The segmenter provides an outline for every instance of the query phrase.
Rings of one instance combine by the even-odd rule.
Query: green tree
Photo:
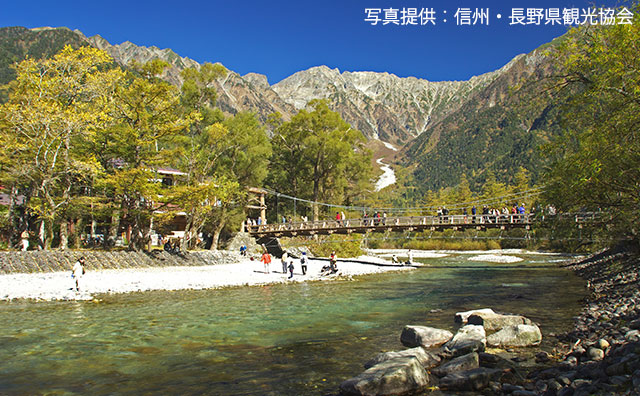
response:
[[[325,101],[314,100],[309,103],[308,110],[302,110],[289,121],[284,123],[275,131],[273,139],[275,152],[274,158],[272,182],[276,189],[296,196],[308,198],[314,201],[337,203],[347,202],[366,191],[372,189],[371,180],[372,176],[371,155],[364,147],[365,139],[361,132],[354,129],[340,117],[338,113],[331,111]],[[319,205],[313,205],[313,220],[319,220]]]
[[[171,148],[179,134],[190,127],[201,116],[196,112],[184,114],[180,105],[180,97],[178,88],[162,80],[158,77],[168,65],[165,61],[153,60],[143,65],[135,63],[129,64],[130,70],[115,92],[116,107],[111,115],[118,124],[114,127],[105,129],[97,141],[101,152],[109,154],[103,160],[108,172],[102,184],[117,203],[121,224],[127,231],[131,249],[143,249],[148,243],[150,238],[152,212],[158,208],[160,189],[156,172],[158,168],[175,162]]]
[[[223,122],[223,126],[228,132],[216,144],[213,149],[220,153],[216,161],[214,169],[215,174],[232,183],[226,195],[227,199],[219,202],[209,219],[209,228],[212,234],[212,249],[217,248],[222,232],[228,224],[239,229],[239,223],[244,217],[244,205],[246,201],[246,195],[245,188],[250,187],[261,186],[267,174],[269,162],[272,152],[272,147],[267,136],[266,130],[262,127],[253,113],[241,112]]]
[[[566,107],[563,122],[565,134],[548,146],[548,153],[554,162],[546,176],[547,184],[547,199],[563,211],[587,210],[591,211],[606,210],[612,217],[605,231],[613,238],[632,238],[638,240],[640,217],[640,142],[638,135],[640,120],[640,28],[640,15],[637,4],[633,8],[633,23],[607,26],[597,25],[583,27],[570,31],[556,55],[565,68],[556,85],[560,94],[567,91],[572,92],[572,98]]]
[[[166,198],[166,202],[171,202],[175,209],[170,212],[174,215],[179,211],[186,214],[185,238],[181,239],[181,249],[185,250],[193,246],[197,236],[202,230],[220,202],[228,201],[239,188],[237,182],[215,175],[216,163],[222,154],[221,143],[229,132],[222,123],[224,116],[220,110],[214,107],[217,93],[213,85],[217,79],[226,75],[227,71],[223,66],[205,63],[199,69],[193,68],[185,69],[181,74],[184,80],[181,90],[181,103],[184,114],[190,114],[196,111],[199,115],[190,127],[179,136],[175,151],[179,169],[187,173],[186,177]]]
[[[75,196],[84,194],[84,188],[100,170],[98,162],[86,142],[92,140],[97,131],[112,123],[113,93],[123,76],[121,70],[110,67],[113,60],[104,52],[93,48],[83,47],[76,50],[68,46],[51,58],[43,60],[28,59],[16,65],[17,79],[11,83],[9,100],[1,109],[3,129],[1,138],[3,150],[11,165],[3,169],[3,180],[12,186],[20,183],[24,190],[32,192],[27,206],[40,218],[39,240],[42,248],[49,248],[53,239],[54,222],[60,220],[60,249],[67,248],[68,219],[63,217],[65,211]]]

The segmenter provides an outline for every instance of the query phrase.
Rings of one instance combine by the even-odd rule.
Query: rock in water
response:
[[[540,330],[536,325],[531,325],[519,324],[521,325],[508,326],[497,332],[487,337],[487,342],[490,346],[501,347],[526,347],[540,344],[542,337]]]
[[[484,329],[482,326],[474,325],[467,325],[460,328],[454,337],[444,345],[445,350],[454,356],[458,356],[474,352],[483,352],[486,346],[486,334]]]
[[[425,388],[429,385],[429,379],[426,370],[415,357],[401,357],[382,362],[368,369],[359,375],[341,383],[340,388],[341,394],[346,395],[380,396],[385,395],[396,395],[417,392]]]
[[[424,326],[413,326],[409,325],[404,327],[401,336],[401,340],[402,344],[408,347],[415,347],[422,346],[426,348],[436,347],[443,344],[451,339],[453,335],[450,331]]]
[[[454,372],[463,371],[479,368],[479,354],[474,352],[466,355],[460,356],[432,370],[433,374],[442,377]]]
[[[459,312],[455,314],[455,322],[458,323],[467,323],[469,316],[480,313],[483,314],[491,314],[495,313],[492,309],[488,308],[483,308],[485,309],[472,310],[463,312]]]
[[[470,391],[479,390],[486,387],[492,379],[496,379],[501,374],[502,370],[485,368],[479,368],[475,369],[452,373],[441,379],[439,386],[443,389],[447,390]]]
[[[505,327],[523,324],[532,324],[532,322],[526,317],[518,315],[506,315],[494,313],[489,313],[480,312],[472,314],[468,318],[468,324],[482,325],[486,331],[497,331]]]
[[[428,351],[421,347],[417,347],[401,351],[397,351],[381,353],[371,360],[365,363],[364,367],[367,369],[385,361],[401,357],[416,357],[422,366],[426,369],[434,367],[440,363],[441,359],[438,355]]]

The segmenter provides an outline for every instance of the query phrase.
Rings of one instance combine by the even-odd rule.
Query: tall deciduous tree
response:
[[[159,60],[153,60],[143,65],[132,63],[125,79],[115,92],[116,106],[112,114],[117,126],[105,130],[99,141],[104,143],[104,150],[111,153],[111,164],[107,164],[109,173],[104,180],[104,185],[111,193],[119,204],[122,225],[130,231],[130,248],[141,249],[148,244],[150,235],[152,214],[159,200],[160,187],[155,173],[157,169],[173,162],[171,152],[168,148],[171,141],[190,126],[200,116],[196,113],[185,114],[181,111],[179,89],[158,77],[169,64]]]
[[[186,216],[185,237],[181,241],[181,249],[186,250],[193,242],[201,231],[219,203],[229,200],[238,187],[236,182],[215,175],[216,164],[222,152],[218,147],[229,131],[222,123],[224,116],[220,110],[214,107],[217,94],[214,86],[217,79],[226,75],[227,71],[223,66],[205,63],[199,69],[193,68],[186,69],[181,73],[184,80],[181,90],[181,102],[185,115],[196,111],[200,116],[182,135],[176,150],[179,168],[187,174],[185,180],[177,186],[173,192],[167,196],[168,201],[173,203],[177,209],[184,212]]]
[[[81,187],[86,185],[91,178],[100,171],[95,157],[85,143],[93,138],[96,131],[112,122],[113,92],[124,75],[120,70],[111,67],[112,59],[104,52],[93,48],[83,47],[75,50],[68,46],[52,58],[43,60],[28,59],[16,65],[17,78],[11,85],[10,99],[1,109],[3,121],[2,145],[5,155],[11,158],[11,166],[5,169],[3,178],[11,184],[19,183],[26,184],[33,193],[28,207],[41,218],[39,236],[41,247],[48,248],[53,238],[53,223],[61,219],[60,236],[60,246],[63,250],[67,244],[67,218],[59,219],[74,196],[86,193]]]
[[[212,249],[217,247],[221,233],[227,225],[230,218],[244,219],[242,207],[246,200],[245,187],[261,186],[266,176],[269,163],[272,153],[272,147],[265,130],[260,124],[253,113],[242,112],[224,121],[223,125],[228,132],[223,138],[219,140],[214,148],[221,154],[216,162],[214,171],[216,175],[230,182],[235,182],[227,192],[228,199],[220,201],[210,220],[210,227],[213,236]]]
[[[289,121],[284,123],[276,130],[273,138],[275,153],[274,158],[272,182],[279,190],[317,201],[341,203],[371,188],[372,171],[370,154],[364,147],[365,139],[361,132],[354,129],[340,117],[338,113],[331,111],[325,101],[314,100],[310,102],[307,109],[302,110]],[[313,205],[313,220],[319,220],[319,205]]]
[[[559,89],[573,92],[572,99],[566,109],[564,119],[565,135],[550,145],[549,151],[554,163],[547,175],[548,199],[564,211],[606,209],[613,217],[607,229],[613,238],[630,237],[638,240],[640,217],[640,66],[640,16],[637,4],[633,9],[632,23],[608,26],[594,25],[572,30],[560,48],[558,58],[564,65],[565,73],[559,77]]]

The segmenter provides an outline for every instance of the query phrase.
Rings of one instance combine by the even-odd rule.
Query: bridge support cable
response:
[[[358,206],[333,204],[299,198],[268,189],[263,189],[269,194],[275,196],[277,201],[279,198],[292,200],[294,204],[294,213],[296,210],[296,203],[301,202],[336,209],[355,211],[366,213],[372,213],[376,211],[380,211],[394,213],[403,213],[410,212],[436,210],[438,206],[395,207],[384,207]],[[517,202],[539,196],[544,192],[544,188],[533,188],[528,190],[487,199],[481,199],[472,201],[448,203],[445,205],[451,210],[460,210],[474,206],[497,204],[501,205],[507,202]]]

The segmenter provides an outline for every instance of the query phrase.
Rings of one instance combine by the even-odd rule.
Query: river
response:
[[[405,324],[429,325],[454,330],[453,314],[458,311],[487,307],[500,311],[524,314],[540,324],[545,338],[542,348],[548,347],[553,340],[547,334],[569,329],[585,294],[584,283],[572,273],[557,267],[557,263],[567,257],[519,253],[524,261],[509,264],[472,261],[469,254],[454,254],[439,259],[423,259],[429,266],[412,271],[361,276],[351,281],[320,282],[196,291],[153,292],[100,296],[100,302],[42,302],[18,301],[0,302],[0,394],[136,395],[140,394],[275,395],[319,395],[335,392],[340,382],[361,372],[363,363],[381,351],[404,349],[398,339]]]

